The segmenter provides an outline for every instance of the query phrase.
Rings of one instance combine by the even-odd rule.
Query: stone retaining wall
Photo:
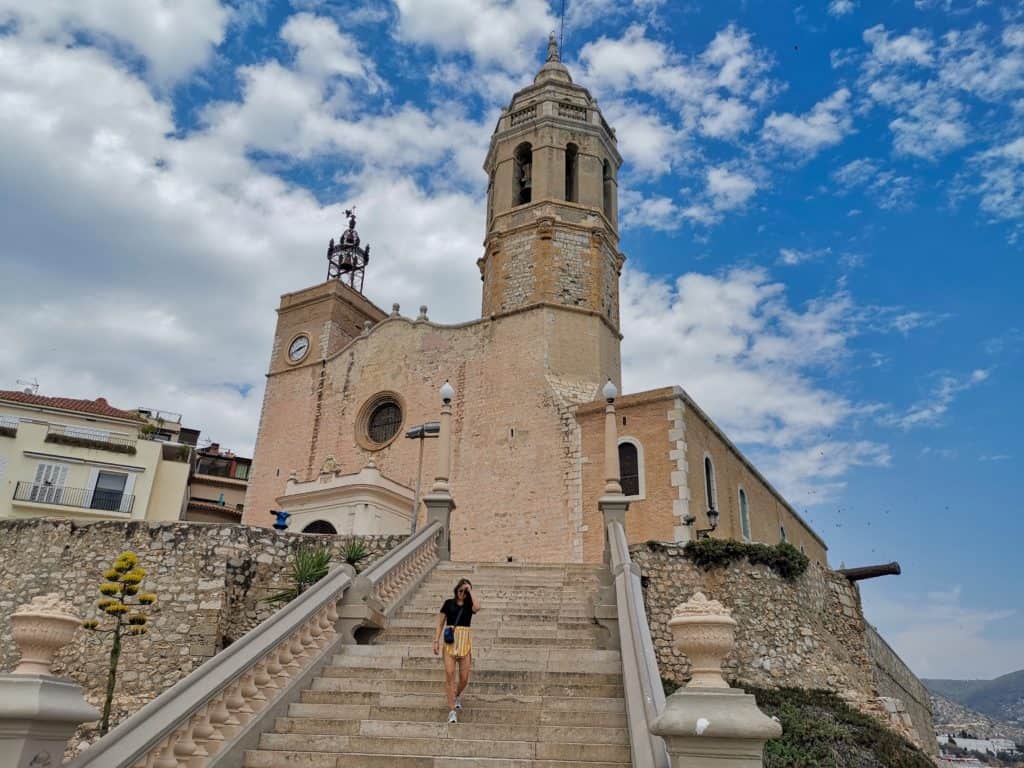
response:
[[[337,553],[347,539],[343,537],[279,533],[271,529],[214,523],[148,523],[141,521],[83,523],[49,518],[0,521],[0,669],[10,670],[19,656],[11,638],[10,616],[14,609],[38,594],[59,592],[82,618],[100,618],[94,606],[103,572],[121,551],[135,551],[147,573],[144,589],[157,593],[158,601],[147,611],[151,616],[148,635],[125,638],[115,701],[115,721],[136,710],[277,610],[260,599],[286,586],[291,554],[300,543],[328,544]],[[83,686],[91,703],[99,704],[106,682],[109,636],[94,636],[82,630],[58,656],[54,668],[57,675],[70,677]],[[404,540],[403,536],[360,537],[372,555],[361,564],[365,566]]]
[[[866,638],[869,655],[872,661],[875,684],[880,696],[899,701],[902,705],[902,712],[895,701],[888,705],[892,710],[891,716],[908,718],[923,743],[927,745],[935,741],[935,732],[933,724],[931,700],[928,690],[871,624],[866,624]]]
[[[647,614],[662,675],[680,685],[689,680],[689,660],[672,647],[668,622],[675,607],[699,591],[729,607],[737,623],[736,646],[723,664],[729,682],[765,687],[787,687],[832,690],[863,711],[871,713],[929,751],[935,751],[929,716],[907,700],[905,711],[913,721],[911,725],[885,698],[900,695],[879,686],[857,588],[847,578],[813,562],[801,577],[789,582],[767,567],[742,561],[704,571],[683,555],[683,545],[651,542],[630,546],[631,557],[641,570]],[[904,665],[905,674],[917,680]]]

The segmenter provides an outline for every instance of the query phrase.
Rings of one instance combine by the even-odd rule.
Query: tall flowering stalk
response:
[[[148,616],[141,612],[141,607],[151,605],[158,599],[155,593],[140,591],[147,572],[140,567],[138,558],[133,552],[124,552],[115,559],[108,570],[103,573],[104,581],[97,589],[102,596],[95,606],[104,615],[100,618],[83,621],[84,628],[95,633],[112,635],[106,694],[100,729],[101,736],[108,732],[110,714],[123,636],[143,636],[147,631]],[[109,616],[113,621],[105,621]]]

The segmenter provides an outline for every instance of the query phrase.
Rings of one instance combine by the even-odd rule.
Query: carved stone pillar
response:
[[[698,592],[686,603],[677,606],[669,625],[673,634],[673,645],[689,656],[693,665],[693,680],[667,699],[665,709],[651,726],[651,732],[665,739],[673,768],[760,768],[763,764],[763,748],[766,741],[781,735],[782,729],[778,722],[767,717],[759,710],[753,697],[738,689],[730,688],[721,675],[721,661],[733,647],[735,623],[728,609]]]
[[[11,619],[14,641],[22,652],[21,662],[14,672],[0,675],[0,768],[26,768],[30,766],[60,766],[66,744],[78,725],[99,719],[99,713],[84,700],[81,688],[71,681],[52,677],[50,669],[53,657],[59,649],[71,641],[80,621],[56,593],[34,598],[31,602],[16,609]]]

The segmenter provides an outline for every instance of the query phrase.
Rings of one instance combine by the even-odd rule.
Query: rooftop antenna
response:
[[[559,45],[559,50],[561,53],[564,49],[565,6],[566,2],[562,0],[561,5],[560,22]]]
[[[32,380],[24,380],[20,379],[16,380],[16,385],[24,385],[25,387],[23,391],[26,394],[30,394],[34,395],[37,394],[40,386],[38,381],[34,376]]]

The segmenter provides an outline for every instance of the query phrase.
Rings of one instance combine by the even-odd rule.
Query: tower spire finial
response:
[[[552,31],[549,36],[548,44],[547,61],[550,62],[560,62],[559,45],[554,31]]]

